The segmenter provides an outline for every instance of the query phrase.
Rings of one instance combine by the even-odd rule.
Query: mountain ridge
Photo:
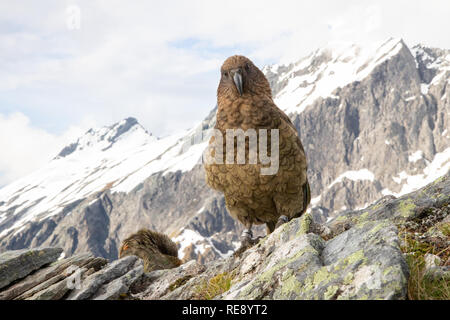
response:
[[[322,48],[293,64],[263,67],[271,85],[275,102],[285,111],[294,110],[290,116],[298,130],[308,158],[312,195],[311,213],[316,220],[325,221],[340,211],[351,209],[362,208],[382,196],[392,194],[398,196],[426,184],[430,180],[446,173],[450,167],[450,137],[444,129],[449,127],[450,103],[450,50],[416,47],[410,49],[400,39],[388,39],[369,61],[374,62],[359,71],[368,73],[365,77],[334,88],[330,91],[327,86],[333,78],[340,79],[339,70],[351,64],[351,69],[345,69],[343,79],[365,65],[365,56],[358,56],[358,46],[349,46],[350,50],[331,54]],[[118,149],[115,160],[99,159],[87,171],[89,179],[81,177],[74,183],[62,186],[47,197],[72,201],[49,203],[59,210],[48,213],[36,212],[37,216],[31,214],[34,207],[45,204],[48,199],[42,199],[42,192],[29,199],[22,198],[24,189],[30,192],[44,186],[41,177],[34,183],[25,183],[6,195],[9,186],[0,189],[0,250],[25,247],[39,243],[59,243],[67,254],[84,250],[115,260],[118,242],[141,225],[168,233],[180,243],[180,256],[203,260],[211,260],[229,254],[238,246],[240,229],[228,215],[221,195],[209,189],[204,182],[204,173],[199,161],[215,121],[215,109],[196,127],[176,135],[153,140],[145,145],[149,150],[140,147],[151,138],[143,134],[131,142],[136,148],[132,153],[130,148]],[[121,143],[112,144],[100,139],[97,151],[111,154]],[[61,163],[75,157],[77,153],[72,152],[58,159]],[[318,95],[322,86],[330,93],[324,97]],[[311,104],[301,105],[311,96],[317,96]],[[294,105],[282,102],[284,98],[294,100]],[[306,88],[309,95],[297,96]],[[67,198],[57,197],[64,192]],[[125,154],[131,159],[122,159]],[[90,224],[82,221],[97,221]]]
[[[363,210],[349,210],[341,213],[326,223],[317,224],[309,212],[294,219],[280,227],[241,254],[222,257],[207,263],[191,260],[183,263],[177,267],[145,267],[145,260],[154,256],[155,252],[123,257],[112,262],[88,253],[79,253],[66,258],[62,248],[46,247],[9,251],[0,254],[0,300],[124,300],[175,300],[233,299],[246,300],[368,300],[424,300],[449,300],[450,256],[446,249],[449,245],[450,209],[450,173],[420,189],[401,197],[385,196]]]

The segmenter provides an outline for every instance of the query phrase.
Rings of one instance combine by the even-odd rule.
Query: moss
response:
[[[370,209],[374,211],[382,207],[384,205],[381,203],[377,204],[373,205],[375,206],[370,207]]]
[[[386,227],[386,224],[382,222],[379,222],[376,226],[369,231],[369,232],[371,235],[376,233],[385,227]]]
[[[348,266],[361,261],[364,263],[366,258],[362,249],[355,252],[346,258],[339,261],[337,265],[335,265],[334,269],[329,270],[329,267],[324,266],[315,272],[310,278],[305,280],[305,290],[312,290],[323,282],[328,282],[328,283],[332,280],[339,278],[337,271],[343,270]],[[348,272],[344,278],[342,283],[347,285],[351,283],[354,277],[353,272]]]
[[[326,292],[324,293],[324,297],[326,300],[330,300],[331,299],[335,296],[339,289],[339,287],[334,285],[328,287]]]
[[[192,278],[192,276],[188,275],[187,275],[183,277],[178,279],[172,283],[169,287],[169,291],[172,291],[180,287],[185,284],[188,280]]]
[[[336,277],[335,274],[330,273],[327,269],[327,267],[321,267],[314,275],[313,282],[314,286],[316,286],[323,282],[323,281],[330,280],[334,277]]]
[[[229,272],[225,272],[219,274],[197,286],[194,290],[195,290],[194,298],[201,300],[210,300],[219,295],[227,291],[231,288],[232,281],[233,279],[233,275],[228,273]]]
[[[443,233],[442,234],[446,236],[446,237],[450,237],[450,223],[444,223],[439,225],[438,226],[439,230]]]
[[[312,292],[314,288],[316,288],[322,283],[328,283],[335,279],[339,278],[338,277],[337,273],[333,272],[333,270],[329,271],[327,266],[324,266],[316,271],[316,272],[305,279],[304,285],[302,289],[306,292]]]
[[[260,287],[248,286],[245,290],[244,289],[240,295],[240,297],[245,297],[245,299],[250,300],[258,300],[262,294],[263,292]]]
[[[300,223],[300,227],[298,233],[297,231],[297,236],[305,234],[309,232],[313,220],[311,214],[307,213],[305,213],[302,217]]]
[[[416,206],[412,201],[411,199],[406,199],[408,200],[401,201],[398,207],[398,211],[400,212],[401,216],[406,218],[412,215],[413,211],[416,207]]]
[[[334,220],[337,222],[343,222],[349,220],[349,218],[347,216],[343,215],[339,216]]]
[[[369,212],[367,211],[365,212],[361,215],[358,217],[358,221],[365,221],[367,220],[369,216]]]
[[[440,199],[443,199],[450,200],[450,195],[442,193],[443,194],[439,194],[438,197],[438,198],[440,201],[444,201]],[[448,201],[445,205],[444,203],[444,206],[449,205]]]
[[[383,275],[386,276],[393,271],[394,271],[394,266],[390,266],[383,270]]]
[[[340,265],[340,268],[353,264],[359,261],[365,261],[365,257],[363,249],[360,250],[355,252],[344,259],[342,261],[339,265]]]
[[[290,263],[293,262],[302,256],[304,253],[309,252],[316,252],[315,250],[309,247],[306,248],[298,252],[292,257],[283,260],[278,263],[270,269],[266,271],[257,278],[258,281],[262,282],[266,282],[270,281],[273,277],[274,274],[281,269],[286,266]]]
[[[347,215],[342,215],[337,217],[334,221],[337,223],[341,224],[348,223],[357,224],[367,222],[369,221],[369,215],[370,215],[369,211],[366,211],[359,215],[351,215],[353,216]]]
[[[339,278],[338,277],[337,273],[333,272],[334,270],[329,271],[327,267],[325,266],[316,271],[316,272],[305,279],[304,284],[302,288],[302,291],[306,294],[310,293],[310,294],[314,292],[314,289],[318,287],[321,283],[328,283],[335,279]]]
[[[289,299],[291,293],[296,293],[298,296],[301,292],[301,288],[302,290],[301,284],[297,279],[293,271],[289,269],[283,277],[284,278],[282,284],[281,295],[283,295],[279,298],[285,299]]]
[[[351,273],[349,272],[345,277],[343,280],[343,284],[347,285],[351,284],[354,278],[353,273]]]
[[[257,278],[258,281],[262,282],[266,282],[270,281],[275,273],[285,266],[285,265],[281,263],[276,265],[270,269],[266,271]]]
[[[433,182],[433,185],[437,184],[446,180],[446,176],[443,176],[437,179]]]
[[[262,288],[268,286],[273,279],[275,273],[287,266],[301,257],[305,253],[309,252],[317,254],[317,252],[313,247],[308,247],[304,249],[297,252],[294,256],[290,257],[278,262],[278,263],[268,270],[267,270],[257,277],[254,282],[245,289],[240,295],[240,297],[244,297],[246,299],[254,299],[258,298],[262,291]],[[296,278],[293,270],[288,270],[283,274],[283,278],[281,279],[283,288],[285,288],[281,290],[282,299],[287,298],[290,292],[294,292],[299,293],[299,291],[297,290],[304,289],[300,287],[300,282]],[[301,272],[302,268],[296,270],[296,273]]]

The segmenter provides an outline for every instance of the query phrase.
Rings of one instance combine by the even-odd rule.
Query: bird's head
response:
[[[221,68],[221,77],[217,92],[218,96],[238,97],[246,95],[259,94],[265,94],[271,97],[271,91],[269,83],[261,70],[253,64],[251,60],[244,56],[234,55],[225,60]]]

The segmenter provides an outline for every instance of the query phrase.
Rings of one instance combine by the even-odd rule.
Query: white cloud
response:
[[[329,0],[305,1],[282,0],[278,1],[223,1],[201,0],[162,2],[151,1],[85,0],[65,1],[47,0],[39,1],[0,1],[0,113],[22,112],[33,121],[34,129],[45,128],[52,135],[66,131],[69,126],[78,124],[88,115],[100,125],[108,125],[129,116],[134,116],[151,132],[157,135],[167,134],[179,128],[188,128],[205,116],[215,104],[220,64],[229,55],[238,53],[247,55],[259,66],[269,63],[294,61],[330,41],[379,41],[391,36],[402,37],[410,44],[421,42],[429,45],[450,48],[450,39],[444,32],[450,29],[450,2],[437,0],[421,1],[360,1],[356,0],[336,1]],[[80,29],[71,30],[67,29],[68,7],[77,5],[81,10]],[[17,176],[4,170],[3,175]]]
[[[388,1],[364,2],[352,0],[343,2],[329,1],[302,2],[298,1],[174,1],[170,3],[139,1],[78,1],[30,1],[26,11],[22,9],[24,4],[0,3],[0,19],[6,22],[0,37],[0,92],[5,95],[21,91],[20,97],[13,100],[18,105],[32,103],[62,118],[73,117],[69,110],[77,109],[80,118],[88,111],[105,125],[127,116],[135,116],[154,134],[164,134],[174,130],[180,122],[188,127],[214,107],[219,65],[229,54],[240,53],[250,56],[260,66],[268,62],[291,62],[331,40],[369,41],[382,40],[390,36],[403,37],[416,42],[415,32],[422,35],[420,39],[433,45],[450,46],[449,40],[438,31],[447,30],[450,25],[445,14],[449,12],[450,4],[430,0],[425,6],[415,1]],[[68,30],[66,8],[76,4],[81,10],[80,30]],[[177,119],[162,118],[168,109]],[[425,16],[422,12],[431,11],[432,15]]]
[[[35,127],[31,124],[29,119],[23,113],[12,113],[14,114],[4,115],[0,114],[0,148],[1,152],[0,161],[0,186],[5,185],[40,168],[58,154],[66,144],[73,141],[79,136],[84,133],[86,128],[94,124],[91,120],[86,120],[79,126],[72,126],[65,132],[61,135],[57,136]]]

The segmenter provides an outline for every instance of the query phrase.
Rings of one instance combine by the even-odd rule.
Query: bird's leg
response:
[[[260,238],[253,239],[253,233],[251,229],[252,225],[253,224],[246,224],[247,229],[246,229],[242,232],[241,239],[242,237],[241,247],[234,253],[235,257],[240,255],[249,248],[258,242]]]
[[[251,244],[253,236],[253,231],[252,233],[251,227],[247,229],[246,229],[243,231],[241,236],[242,240],[242,246],[246,244]]]
[[[289,222],[289,218],[285,215],[281,215],[279,218],[275,227],[275,229],[284,224],[285,223]]]

